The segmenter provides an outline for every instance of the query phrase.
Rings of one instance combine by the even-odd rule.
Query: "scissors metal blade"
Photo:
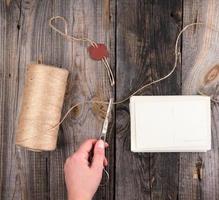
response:
[[[106,136],[109,122],[109,118],[110,112],[112,108],[113,98],[111,98],[109,102],[109,104],[107,110],[106,116],[104,121],[101,134],[100,139],[104,140],[105,141],[106,140]]]

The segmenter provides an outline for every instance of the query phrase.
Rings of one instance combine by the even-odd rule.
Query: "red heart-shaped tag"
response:
[[[97,48],[96,46],[90,46],[88,47],[88,51],[90,55],[91,58],[95,60],[101,60],[105,57],[108,57],[109,53],[108,54],[107,47],[103,44],[97,44]]]

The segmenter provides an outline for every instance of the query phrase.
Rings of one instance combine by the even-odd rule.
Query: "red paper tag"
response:
[[[107,47],[103,44],[97,44],[97,48],[96,46],[90,46],[88,47],[88,51],[90,55],[91,58],[95,60],[101,60],[105,57],[108,57],[109,53],[108,54]]]

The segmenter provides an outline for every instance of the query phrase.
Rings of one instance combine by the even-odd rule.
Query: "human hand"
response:
[[[64,170],[65,176],[65,180],[68,193],[68,200],[91,200],[95,193],[101,181],[103,169],[108,164],[105,155],[105,147],[109,147],[107,143],[104,144],[103,140],[89,139],[84,142],[75,153],[68,158],[65,163]],[[89,157],[92,153],[93,150],[93,158],[91,164],[89,160]]]

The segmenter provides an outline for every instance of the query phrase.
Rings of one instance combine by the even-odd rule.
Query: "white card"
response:
[[[131,125],[131,150],[135,152],[180,152],[208,151],[211,147],[211,125],[210,98],[205,96],[133,96],[130,101]]]

